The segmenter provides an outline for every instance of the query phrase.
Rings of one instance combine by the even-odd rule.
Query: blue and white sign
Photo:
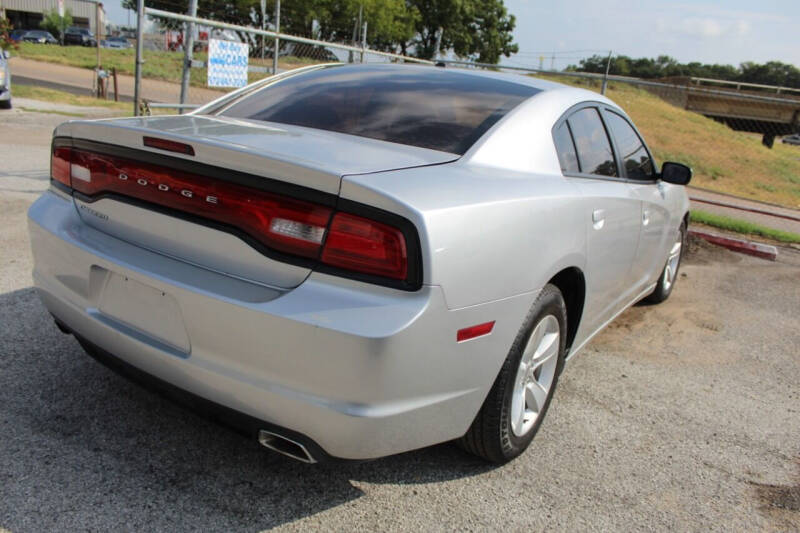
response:
[[[249,46],[245,43],[209,39],[207,80],[210,87],[242,87],[247,85],[247,81]]]

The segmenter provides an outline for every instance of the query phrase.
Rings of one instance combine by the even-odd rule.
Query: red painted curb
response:
[[[689,234],[703,239],[714,244],[724,247],[733,251],[750,255],[773,261],[776,260],[778,252],[775,246],[755,242],[751,242],[740,239],[725,237],[701,231],[693,230],[689,230]]]

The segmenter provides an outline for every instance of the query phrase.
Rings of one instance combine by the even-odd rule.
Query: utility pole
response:
[[[364,63],[365,59],[365,55],[364,51],[366,48],[367,22],[368,21],[364,21],[363,24],[363,28],[361,38],[362,39],[361,46],[362,51],[361,54],[361,63]]]
[[[191,67],[193,56],[194,35],[195,25],[194,21],[185,23],[185,35],[183,40],[184,48],[184,65],[182,75],[180,99],[180,104],[184,104],[188,97]],[[191,17],[196,17],[198,4],[197,0],[190,0],[189,5],[189,10],[188,15]],[[179,113],[182,114],[183,109],[179,107]]]
[[[352,41],[352,46],[356,46],[358,41],[359,21],[354,19],[354,25]],[[348,57],[348,63],[354,63],[355,61],[354,52],[350,49]]]
[[[276,35],[274,43],[273,62],[273,75],[278,75],[278,61],[280,53],[279,48],[279,37],[277,36],[280,32],[280,0],[276,0],[275,13],[275,31]]]
[[[443,31],[443,27],[439,27],[437,33],[435,42],[434,55],[434,60],[438,59],[440,54],[440,50]]]
[[[551,56],[551,59],[550,70],[553,71],[555,70],[554,66],[555,58],[555,52],[553,52]]]
[[[601,94],[604,95],[607,87],[608,75],[609,75],[611,58],[612,54],[612,51],[609,51],[608,59],[607,60],[607,64],[603,80],[601,90]]]
[[[543,65],[544,57],[545,56],[541,55],[539,57],[539,69],[540,71],[543,70]]]
[[[266,0],[261,0],[260,4],[261,8],[262,21],[261,27],[262,31],[266,29]],[[264,34],[261,37],[261,55],[262,61],[265,57],[265,38]]]
[[[102,29],[101,22],[101,16],[102,4],[98,1],[96,4],[95,38],[96,42],[96,59],[95,82],[97,91],[96,92],[97,97],[99,97],[101,92],[100,84],[101,82],[99,77],[101,68],[100,46]]]
[[[135,83],[134,86],[134,116],[139,116],[139,110],[141,99],[141,84],[143,57],[144,12],[144,0],[137,0],[137,16],[136,39]]]
[[[64,25],[65,19],[64,21],[65,11],[64,0],[58,0],[59,27],[59,44],[63,46],[64,44],[64,35],[65,29]],[[3,16],[3,11],[0,6],[0,16]]]

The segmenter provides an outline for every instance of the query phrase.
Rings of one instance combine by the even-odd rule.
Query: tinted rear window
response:
[[[329,67],[288,78],[274,85],[245,96],[220,113],[224,116],[282,123],[332,131],[459,154],[463,153],[495,123],[517,105],[540,90],[531,87],[502,80],[432,67],[382,65],[364,66],[346,66]]]
[[[593,108],[584,108],[572,114],[568,120],[575,144],[582,173],[594,174],[606,176],[618,176],[615,162],[610,142],[597,110]]]

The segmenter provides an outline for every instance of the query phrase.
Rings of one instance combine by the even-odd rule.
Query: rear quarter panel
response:
[[[559,174],[530,174],[474,165],[452,164],[358,176],[346,176],[342,183],[341,196],[400,214],[411,220],[419,230],[423,262],[423,283],[442,286],[448,308],[456,309],[505,298],[539,289],[561,269],[572,266],[583,269],[586,233],[580,210],[576,209],[579,192]]]

